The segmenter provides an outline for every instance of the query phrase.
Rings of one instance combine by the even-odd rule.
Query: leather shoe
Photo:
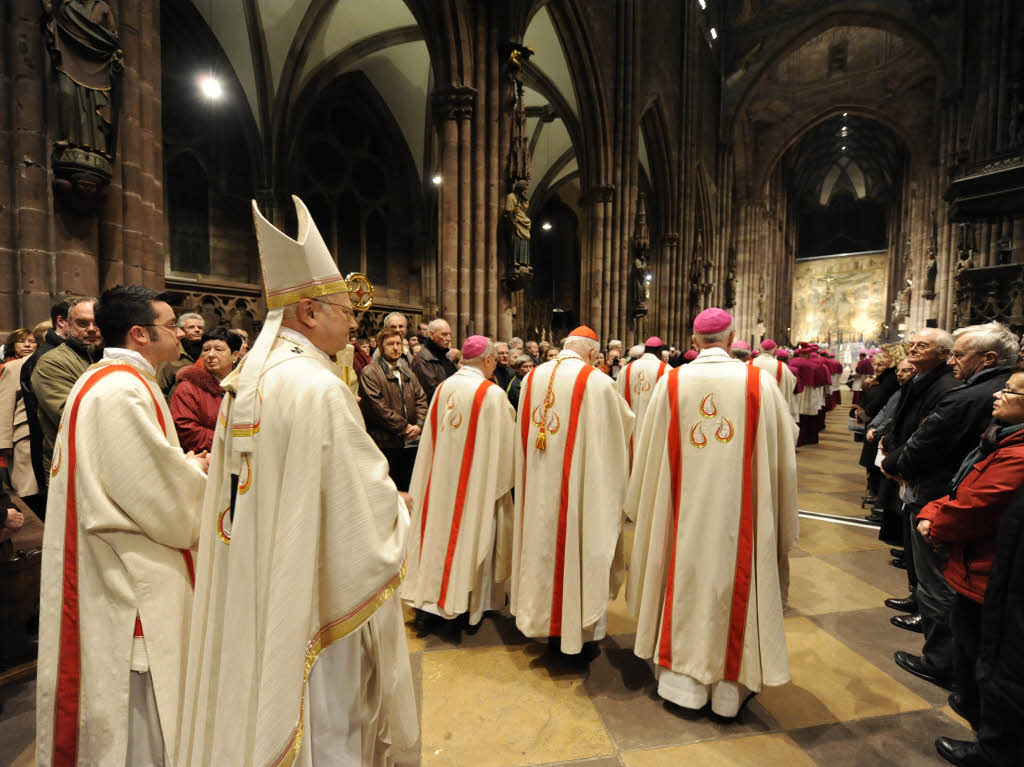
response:
[[[902,558],[905,554],[905,550],[901,548],[892,548],[889,550],[892,557],[897,558]]]
[[[895,651],[894,660],[899,667],[917,677],[948,690],[952,691],[954,685],[951,674],[944,672],[925,663],[921,657],[904,651]]]
[[[906,615],[892,616],[889,621],[895,626],[899,628],[918,633],[923,633],[923,620],[920,612],[913,612],[912,614]]]
[[[897,568],[906,570],[907,566],[906,561],[902,558],[894,558],[889,562],[892,566]]]
[[[958,692],[952,692],[948,697],[948,703],[951,709],[959,716],[970,724],[973,729],[977,729],[976,725],[976,721],[969,716],[960,693]]]
[[[936,750],[940,756],[949,762],[960,767],[986,767],[990,763],[979,753],[976,742],[957,740],[946,737],[941,737],[935,740]]]
[[[882,515],[872,511],[872,513],[864,517],[867,521],[880,524],[883,520]]]
[[[907,598],[889,598],[884,601],[884,605],[891,609],[903,612],[912,613],[916,613],[918,608],[917,601],[915,596],[912,592]]]

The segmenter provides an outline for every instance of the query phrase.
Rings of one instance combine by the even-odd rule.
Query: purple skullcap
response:
[[[750,347],[748,343],[742,340],[738,340],[733,343],[731,348],[741,350],[750,351]]]
[[[712,335],[724,331],[732,324],[733,320],[732,316],[724,310],[716,307],[703,310],[695,319],[693,326],[694,332],[704,335]]]
[[[777,348],[777,344],[771,338],[763,340],[760,344],[760,348],[766,352],[771,351]]]
[[[645,342],[645,347],[661,347],[665,345],[663,340],[659,337],[655,336],[650,336]]]
[[[479,335],[472,335],[465,339],[462,348],[462,355],[464,360],[469,360],[477,357],[485,351],[489,343],[489,338]]]
[[[698,351],[692,349],[687,351],[684,355],[684,359],[687,361],[692,361],[696,359],[698,355]]]

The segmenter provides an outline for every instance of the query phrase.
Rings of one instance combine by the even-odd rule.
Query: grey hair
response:
[[[95,304],[97,301],[97,299],[93,297],[81,297],[77,298],[67,300],[68,308],[68,315],[71,309],[78,305],[86,302]],[[65,319],[69,319],[66,316]]]
[[[517,370],[522,365],[526,363],[531,363],[533,362],[532,358],[524,354],[517,357],[513,362],[513,368]]]
[[[389,322],[396,317],[401,317],[405,322],[408,327],[408,318],[403,313],[396,311],[392,311],[385,316],[383,320],[382,326],[387,327]]]
[[[976,352],[996,351],[997,355],[996,366],[1003,366],[1013,365],[1017,362],[1019,354],[1019,342],[1016,336],[1003,324],[996,322],[961,327],[952,333],[953,340],[971,333],[972,350]]]
[[[474,367],[478,367],[482,365],[483,361],[487,356],[496,354],[496,345],[494,341],[489,339],[486,347],[480,354],[468,360],[463,357],[463,365],[469,365]]]
[[[177,327],[182,328],[187,320],[196,319],[201,320],[205,329],[205,319],[200,314],[192,312],[187,312],[179,315],[177,322]]]
[[[523,339],[516,337],[512,337],[508,342],[509,347],[516,346],[522,348],[523,344]]]
[[[443,324],[448,325],[447,321],[442,318],[436,318],[428,323],[428,333],[432,333],[436,332],[440,330]]]
[[[707,334],[695,333],[693,334],[698,343],[705,346],[727,342],[730,336],[734,331],[734,327],[732,323],[723,330],[713,334]]]
[[[934,341],[938,349],[944,349],[947,353],[951,352],[954,344],[954,335],[945,330],[938,328],[925,328],[918,331],[918,334],[922,333],[926,333],[934,337]]]
[[[608,349],[615,348],[622,348],[622,341],[620,340],[614,339],[608,342]]]
[[[600,343],[596,340],[579,336],[570,336],[564,341],[563,349],[574,351],[582,356],[592,351],[597,352],[600,348]]]
[[[746,360],[750,358],[751,354],[751,350],[732,348],[730,351],[731,356],[737,359],[742,360]]]
[[[633,359],[638,359],[644,354],[645,348],[644,344],[637,344],[630,348],[629,353],[629,357]]]

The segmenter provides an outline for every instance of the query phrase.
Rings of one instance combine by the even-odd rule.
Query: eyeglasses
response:
[[[1011,395],[1024,395],[1024,392],[1015,391],[1007,389],[1003,389],[996,392],[996,393],[1005,397]]]
[[[167,329],[173,332],[177,331],[179,329],[175,320],[170,323],[166,324],[140,323],[139,326],[144,327],[151,327],[162,328]]]
[[[311,300],[313,300],[319,303],[329,304],[340,308],[345,311],[354,318],[355,314],[353,307],[344,305],[336,302],[330,301],[325,300],[321,298],[316,298]]]

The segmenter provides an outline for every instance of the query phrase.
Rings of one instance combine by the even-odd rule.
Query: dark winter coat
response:
[[[430,402],[437,387],[447,378],[454,374],[457,369],[454,363],[448,359],[445,351],[428,339],[423,345],[419,352],[412,358],[411,368],[414,372],[423,391],[427,402]]]
[[[30,444],[33,470],[35,474],[40,493],[44,493],[47,486],[45,469],[43,463],[43,432],[38,420],[38,401],[32,388],[31,381],[32,374],[40,358],[47,352],[63,344],[65,339],[51,329],[47,331],[43,344],[38,347],[23,365],[20,372],[20,384],[30,435]]]
[[[423,426],[427,414],[428,402],[423,389],[404,359],[397,360],[401,377],[401,387],[398,378],[383,359],[378,358],[365,367],[360,376],[360,405],[369,435],[381,449],[405,447],[405,431],[408,425]]]

